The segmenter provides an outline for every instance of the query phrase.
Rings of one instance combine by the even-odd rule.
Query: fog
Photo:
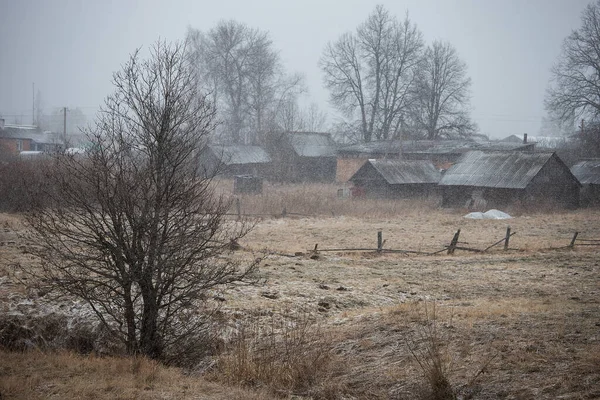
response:
[[[139,47],[145,49],[159,38],[171,41],[184,39],[188,27],[206,31],[223,19],[234,19],[269,33],[287,71],[303,73],[308,90],[303,102],[315,102],[329,113],[329,122],[335,122],[338,114],[328,103],[328,94],[318,62],[327,43],[356,28],[373,10],[377,1],[320,1],[316,0],[288,1],[274,0],[168,1],[0,0],[0,114],[9,122],[31,123],[33,91],[38,97],[37,106],[50,115],[58,107],[78,108],[91,118],[105,96],[111,92],[111,75],[126,61],[129,54]],[[563,39],[580,24],[580,14],[589,0],[510,0],[493,2],[481,0],[431,1],[386,1],[379,1],[394,15],[402,19],[406,12],[422,32],[427,43],[439,39],[451,42],[467,65],[472,82],[471,115],[482,133],[496,138],[523,133],[538,134],[544,113],[543,100],[550,76],[550,69],[560,52]]]

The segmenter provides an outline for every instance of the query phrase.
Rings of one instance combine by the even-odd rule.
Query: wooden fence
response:
[[[469,243],[459,242],[461,230],[459,229],[455,232],[448,245],[439,250],[431,252],[427,252],[405,249],[394,249],[384,248],[385,242],[382,231],[377,231],[377,246],[372,248],[319,248],[318,242],[311,251],[315,255],[321,252],[366,252],[389,253],[400,253],[408,255],[412,254],[417,255],[436,255],[445,252],[449,255],[453,255],[458,250],[479,253],[484,253],[497,246],[503,245],[503,251],[514,250],[518,250],[509,248],[511,237],[517,233],[512,231],[508,225],[505,235],[500,239],[482,249],[464,246]],[[310,217],[316,217],[316,215],[310,215],[292,212],[288,212],[286,207],[284,206],[281,214],[250,214],[242,213],[239,197],[235,200],[235,213],[228,213],[224,215],[235,216],[238,221],[243,217],[272,217],[285,218],[289,216]],[[575,232],[569,245],[560,248],[566,248],[573,249],[577,246],[600,246],[600,239],[583,239],[579,237],[579,232]],[[276,254],[293,257],[296,256],[282,253],[276,253]]]

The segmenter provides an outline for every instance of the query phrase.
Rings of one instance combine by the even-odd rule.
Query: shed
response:
[[[600,159],[591,159],[589,160],[584,160],[577,163],[571,167],[571,171],[576,178],[578,179],[582,186],[581,193],[581,201],[583,205],[600,205]]]
[[[439,184],[442,190],[442,206],[475,206],[479,208],[490,207],[504,207],[511,204],[519,203],[527,207],[539,207],[550,205],[574,208],[579,205],[580,183],[560,158],[554,153],[502,152],[493,152],[471,151],[462,156],[457,163],[448,169],[442,177]]]
[[[234,194],[258,194],[262,193],[263,187],[263,180],[262,178],[250,175],[245,175],[239,176],[240,175],[234,177]]]
[[[399,198],[420,197],[426,197],[436,192],[438,182],[440,181],[441,174],[430,161],[377,160],[375,159],[369,159],[349,180],[363,193],[369,197]]]
[[[295,182],[332,182],[335,180],[336,168],[336,145],[329,133],[309,132],[286,132],[279,137],[273,144],[271,153],[274,160],[274,168],[280,180]]]
[[[242,175],[250,175],[264,177],[270,176],[271,170],[271,158],[263,148],[259,146],[241,145],[208,145],[203,150],[201,154],[201,164],[207,173],[213,174],[216,173],[227,176]]]

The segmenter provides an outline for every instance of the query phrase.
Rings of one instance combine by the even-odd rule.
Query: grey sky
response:
[[[269,32],[288,71],[304,73],[309,90],[308,101],[315,101],[329,112],[332,121],[336,114],[327,106],[328,94],[322,84],[322,75],[317,64],[326,43],[337,39],[342,33],[353,30],[372,12],[376,4],[381,4],[401,19],[407,10],[427,40],[442,39],[452,43],[466,62],[472,79],[472,115],[483,133],[498,137],[524,133],[537,134],[544,114],[543,99],[550,75],[549,70],[559,54],[563,39],[580,25],[580,14],[589,0],[382,0],[378,1],[356,0],[171,0],[167,1],[151,0],[0,0],[0,111],[10,123],[14,115],[23,115],[23,123],[31,123],[32,82],[41,93],[42,105],[47,113],[56,107],[80,107],[85,113],[93,114],[105,96],[111,92],[110,77],[137,47],[146,47],[159,38],[170,40],[183,39],[188,26],[207,31],[221,19],[234,19]]]

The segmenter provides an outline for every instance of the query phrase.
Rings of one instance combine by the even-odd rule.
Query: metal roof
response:
[[[27,125],[23,126],[11,125],[5,125],[4,129],[0,129],[0,138],[30,140],[36,143],[43,144],[58,144],[62,143],[59,133],[55,133],[50,131],[41,131],[38,127]]]
[[[242,145],[210,145],[209,147],[217,158],[218,157],[225,165],[244,164],[266,163],[271,162],[271,158],[263,148],[258,146]]]
[[[296,132],[289,134],[289,140],[293,149],[299,156],[308,157],[336,157],[336,146],[329,134],[312,132]]]
[[[519,189],[524,189],[554,154],[550,153],[504,152],[493,152],[487,153],[480,151],[472,151],[465,154],[451,167],[446,171],[439,183],[444,186],[470,186],[494,188]]]
[[[424,140],[392,140],[390,141],[379,141],[350,145],[339,149],[340,153],[359,154],[426,154],[430,155],[455,154],[459,155],[473,150],[490,151],[514,151],[531,149],[534,145],[533,143],[490,141],[458,140],[442,140],[438,141]]]
[[[579,180],[581,184],[591,184],[600,185],[600,159],[596,159],[594,160],[590,160],[582,161],[578,163],[571,167],[571,171],[575,177]]]
[[[361,169],[372,167],[379,173],[388,184],[420,184],[427,183],[436,184],[440,181],[441,173],[435,167],[431,161],[414,161],[392,160],[378,160],[370,159],[367,163],[360,168],[354,176],[361,174]]]
[[[376,154],[388,153],[389,154],[397,154],[401,153],[402,149],[402,141],[398,140],[391,140],[387,141],[375,141],[350,145],[345,146],[339,149],[339,152],[346,153],[353,153]]]

